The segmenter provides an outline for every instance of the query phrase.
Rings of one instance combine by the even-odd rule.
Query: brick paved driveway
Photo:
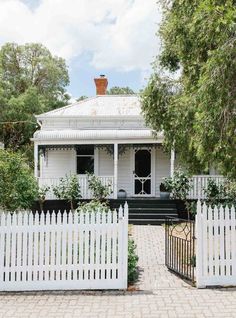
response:
[[[236,289],[210,289],[198,290],[185,283],[177,277],[167,271],[164,265],[164,237],[163,228],[158,226],[133,226],[133,235],[138,246],[138,252],[140,259],[139,264],[142,269],[141,279],[138,285],[140,290],[132,293],[128,292],[100,292],[83,294],[74,292],[34,293],[8,294],[0,294],[0,317],[48,317],[69,317],[113,318],[120,317],[133,317],[137,318],[142,317],[148,318],[165,317],[236,317]]]

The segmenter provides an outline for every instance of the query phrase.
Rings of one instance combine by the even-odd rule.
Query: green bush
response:
[[[189,174],[188,174],[181,170],[176,170],[174,173],[173,177],[168,177],[163,179],[163,183],[166,189],[167,188],[171,192],[174,199],[177,199],[185,201],[187,198],[189,191],[191,188],[190,178]]]
[[[76,175],[73,175],[67,176],[67,174],[65,178],[61,178],[58,186],[55,186],[53,189],[54,194],[58,199],[67,200],[70,204],[72,212],[73,211],[75,207],[75,202],[81,198],[81,194],[79,182]]]
[[[225,193],[225,198],[227,202],[227,203],[236,205],[236,181],[233,181],[227,180],[224,185]]]
[[[77,212],[85,212],[83,213],[92,212],[97,212],[99,210],[105,212],[107,212],[109,209],[108,204],[105,202],[101,202],[96,200],[92,200],[88,202],[82,202],[77,209]]]
[[[5,209],[12,211],[22,209],[27,209],[31,207],[33,202],[37,196],[37,183],[34,177],[30,168],[26,163],[25,158],[20,154],[4,150],[0,150],[0,206]]]
[[[138,272],[137,266],[138,260],[139,259],[136,253],[136,246],[133,239],[129,239],[128,242],[128,282],[129,284],[133,283],[137,280],[139,275]]]
[[[103,185],[101,179],[96,176],[92,174],[88,174],[88,186],[90,190],[91,190],[93,195],[93,199],[96,201],[102,201],[106,199],[111,193],[111,185]]]
[[[50,186],[42,185],[44,186],[39,187],[41,186],[38,187],[37,192],[37,198],[39,202],[41,212],[42,210],[43,212],[43,205],[46,199],[46,196],[50,189]]]
[[[171,192],[173,199],[182,200],[184,203],[187,210],[188,218],[189,219],[190,218],[190,214],[195,214],[196,212],[196,204],[188,201],[188,196],[189,192],[192,187],[191,183],[191,179],[189,174],[180,169],[175,171],[173,177],[168,177],[163,179],[163,183],[166,189],[167,188]]]
[[[213,205],[217,205],[222,203],[231,205],[236,203],[236,182],[234,181],[227,180],[221,184],[217,184],[215,180],[209,179],[208,182],[207,186],[204,190],[206,196],[206,200],[211,204]]]

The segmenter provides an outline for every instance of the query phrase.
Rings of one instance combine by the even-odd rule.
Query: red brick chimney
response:
[[[100,75],[100,77],[94,79],[96,87],[96,95],[106,95],[106,90],[108,85],[108,81],[106,77],[104,76],[106,75]]]

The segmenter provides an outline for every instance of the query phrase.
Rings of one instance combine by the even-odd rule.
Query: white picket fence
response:
[[[126,202],[124,208],[120,207],[119,211],[111,211],[107,212],[101,211],[83,213],[67,212],[57,214],[24,212],[14,213],[1,213],[0,218],[0,291],[50,290],[100,289],[127,289],[128,217],[128,206]]]
[[[206,195],[205,190],[207,189],[208,183],[211,179],[213,181],[218,185],[220,185],[224,183],[226,179],[223,176],[219,175],[193,175],[190,180],[191,188],[189,191],[188,198],[191,199],[206,199]]]
[[[196,250],[196,279],[197,287],[202,288],[206,286],[211,286],[218,285],[223,286],[236,285],[236,216],[234,207],[216,207],[213,209],[205,204],[202,205],[199,200],[197,205],[196,226],[196,237],[197,241]]]
[[[50,188],[46,195],[46,199],[49,200],[55,200],[57,199],[53,192],[54,187],[59,185],[60,181],[61,178],[55,177],[57,178],[43,178],[39,177],[41,178],[37,178],[38,183],[40,187],[47,186],[51,187]],[[77,178],[80,186],[80,190],[82,199],[91,199],[93,198],[93,194],[89,188],[88,183],[88,176],[86,175],[83,175],[77,176]],[[109,199],[114,197],[114,176],[98,176],[98,178],[101,182],[104,185],[109,187],[110,191]]]

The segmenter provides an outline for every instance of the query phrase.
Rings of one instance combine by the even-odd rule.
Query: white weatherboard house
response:
[[[105,76],[95,79],[97,93],[95,97],[89,98],[55,110],[36,116],[41,129],[36,131],[33,138],[34,144],[35,174],[40,185],[57,185],[60,178],[70,174],[77,174],[81,186],[82,198],[87,199],[91,198],[88,186],[86,172],[93,173],[99,177],[105,185],[110,183],[113,191],[111,198],[117,199],[118,190],[122,189],[126,191],[128,197],[159,197],[159,188],[162,178],[173,174],[176,163],[176,157],[174,151],[169,155],[162,150],[163,134],[161,133],[155,138],[151,129],[146,126],[142,115],[139,97],[135,95],[105,95],[108,82]],[[202,188],[209,176],[194,176],[194,186],[189,197],[196,198],[202,192]],[[54,199],[52,192],[48,195],[48,199]]]

